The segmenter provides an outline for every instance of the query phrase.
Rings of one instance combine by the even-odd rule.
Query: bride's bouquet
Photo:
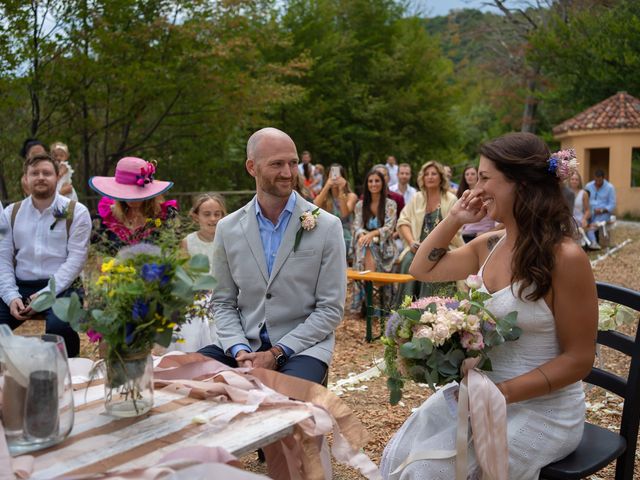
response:
[[[401,398],[405,379],[428,384],[433,390],[452,381],[460,381],[462,377],[460,368],[464,359],[470,357],[481,357],[477,368],[488,371],[492,369],[490,360],[487,354],[490,349],[507,341],[519,339],[522,330],[517,326],[517,312],[513,311],[501,318],[497,318],[483,305],[492,295],[478,290],[482,285],[481,277],[471,274],[466,281],[469,291],[456,293],[455,297],[427,297],[411,302],[409,298],[388,318],[382,342],[385,346],[384,358],[391,404],[397,404]]]

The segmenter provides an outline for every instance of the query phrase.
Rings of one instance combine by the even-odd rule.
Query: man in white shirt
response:
[[[409,204],[410,201],[416,193],[418,191],[410,185],[411,177],[411,167],[408,163],[403,163],[398,166],[398,182],[395,186],[391,186],[390,189],[392,191],[400,194],[404,197],[405,206]]]
[[[389,183],[388,185],[390,189],[395,186],[398,182],[398,174],[399,168],[395,156],[388,156],[386,163],[387,170],[389,175]]]
[[[31,195],[21,202],[9,205],[0,216],[0,231],[6,232],[0,243],[0,324],[7,324],[14,330],[35,313],[28,304],[46,288],[50,277],[55,277],[56,295],[61,296],[70,295],[72,282],[78,277],[86,262],[91,230],[91,220],[87,207],[78,203],[72,204],[70,200],[56,193],[58,170],[58,163],[47,154],[39,154],[25,160],[24,173]],[[44,312],[46,319],[46,332],[60,335],[64,338],[69,357],[77,356],[79,352],[79,337],[69,324],[61,320],[50,309]]]

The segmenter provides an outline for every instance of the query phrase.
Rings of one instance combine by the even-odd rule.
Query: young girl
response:
[[[220,195],[213,193],[204,193],[196,197],[190,213],[192,220],[199,226],[199,230],[186,236],[181,243],[181,247],[191,255],[200,254],[206,255],[209,259],[210,273],[213,262],[213,242],[218,221],[227,214],[224,200]],[[211,312],[210,293],[195,301],[190,321],[182,326],[180,333],[184,342],[172,344],[172,349],[188,352],[194,352],[205,346],[212,344],[216,340],[217,336]]]
[[[78,197],[72,184],[72,178],[74,171],[68,162],[69,156],[69,150],[67,145],[58,141],[51,144],[50,149],[51,155],[60,162],[60,167],[57,188],[58,193],[72,200],[78,201]]]

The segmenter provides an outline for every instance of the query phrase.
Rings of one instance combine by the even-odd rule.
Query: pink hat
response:
[[[90,187],[97,192],[114,200],[127,201],[140,201],[152,198],[162,194],[168,190],[173,186],[173,182],[155,180],[153,176],[156,170],[155,164],[136,157],[126,157],[119,160],[117,164],[114,177],[107,177],[95,176],[90,178],[89,183]]]

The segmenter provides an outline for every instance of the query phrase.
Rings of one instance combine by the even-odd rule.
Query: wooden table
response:
[[[74,474],[87,474],[115,469],[154,466],[165,455],[180,448],[196,445],[214,447],[219,445],[237,457],[253,451],[292,433],[294,425],[310,417],[308,410],[293,408],[280,408],[262,409],[250,414],[242,414],[222,427],[215,419],[235,411],[240,411],[243,405],[232,403],[219,403],[208,400],[200,400],[167,391],[154,391],[154,406],[150,413],[131,419],[118,419],[105,414],[103,400],[104,386],[100,384],[74,392],[74,400],[76,407],[73,430],[64,442],[48,449],[31,453],[36,458],[32,479],[43,479]],[[205,416],[208,421],[204,424],[193,423],[195,415]]]
[[[374,307],[373,302],[373,285],[386,285],[396,283],[406,283],[415,279],[412,275],[406,274],[387,273],[381,272],[361,272],[351,269],[347,269],[347,278],[351,280],[360,281],[364,282],[366,305],[366,333],[365,337],[367,342],[373,341],[372,323]]]

